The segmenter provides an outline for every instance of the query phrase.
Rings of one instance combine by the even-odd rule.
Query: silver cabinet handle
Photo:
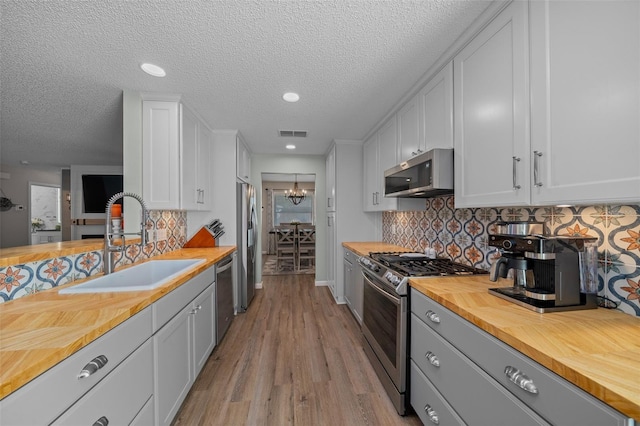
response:
[[[88,377],[96,372],[109,362],[105,355],[101,355],[88,362],[77,376],[77,379],[82,379]]]
[[[437,413],[431,406],[427,404],[424,409],[429,418],[431,422],[435,424],[439,424],[439,418]]]
[[[430,351],[428,351],[425,355],[425,357],[433,366],[438,367],[440,366],[440,364],[439,360],[435,354]]]
[[[521,161],[520,157],[513,156],[513,169],[512,173],[513,173],[512,179],[513,183],[513,189],[517,190],[521,188],[521,186],[517,184],[517,163]]]
[[[440,323],[440,319],[438,315],[434,312],[430,310],[428,310],[425,314],[429,320],[430,320],[435,323]]]
[[[534,151],[534,186],[539,187],[543,186],[538,177],[539,171],[539,158],[543,155],[542,152],[538,151]]]
[[[106,416],[102,416],[102,417],[97,420],[97,421],[93,423],[93,426],[107,426],[109,423],[109,421]]]
[[[190,314],[194,315],[197,314],[198,311],[202,309],[202,307],[203,306],[199,305],[198,306],[191,310]]]
[[[328,197],[327,200],[327,208],[331,208],[332,207],[331,204],[331,197]]]
[[[516,368],[511,366],[506,366],[504,372],[509,380],[527,392],[534,394],[538,394],[538,390],[532,379],[531,379],[522,372]]]

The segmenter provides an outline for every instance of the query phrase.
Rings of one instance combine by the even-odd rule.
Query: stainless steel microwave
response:
[[[442,149],[438,148],[427,151],[385,171],[384,175],[385,189],[385,196],[390,197],[417,198],[424,198],[453,193],[453,184],[454,180],[453,169],[453,149]]]

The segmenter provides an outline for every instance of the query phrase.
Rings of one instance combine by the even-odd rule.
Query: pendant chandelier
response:
[[[306,190],[302,189],[302,190],[299,189],[297,179],[297,175],[296,173],[295,178],[294,186],[292,190],[285,190],[285,196],[291,203],[295,205],[299,205],[306,197]]]

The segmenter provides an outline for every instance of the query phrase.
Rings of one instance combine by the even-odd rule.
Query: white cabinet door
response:
[[[535,1],[530,3],[531,41],[531,129],[533,154],[537,160],[532,198],[535,204],[615,202],[640,200],[640,125],[640,1],[575,2]]]
[[[336,149],[334,145],[328,154],[326,158],[326,182],[327,202],[326,207],[328,212],[336,211]]]
[[[420,122],[420,141],[418,149],[424,151],[436,148],[453,148],[453,62],[449,62],[446,66],[428,81],[424,88],[420,91],[418,96],[420,101],[422,114]]]
[[[455,195],[456,207],[527,205],[530,201],[529,171],[530,158],[528,123],[529,112],[527,3],[518,1],[510,4],[454,58],[454,88],[455,130],[454,135]]]
[[[421,118],[422,114],[420,104],[420,96],[417,95],[406,103],[397,113],[398,138],[397,142],[399,163],[405,161],[423,152],[423,147],[420,142],[420,136]]]
[[[384,196],[384,172],[388,169],[398,165],[397,156],[397,122],[396,117],[392,117],[378,132],[378,173],[376,179],[377,183],[376,206],[376,211],[397,210],[397,198],[388,198]]]
[[[199,198],[198,206],[198,210],[203,210],[208,211],[212,209],[213,205],[213,193],[211,187],[211,161],[212,143],[213,135],[211,130],[202,122],[199,127],[198,140],[198,152],[197,173],[197,186]]]
[[[179,115],[179,103],[175,101],[164,101],[144,100],[143,105],[143,129],[142,158],[143,192],[142,196],[150,209],[170,210],[180,208],[180,153],[179,134],[180,130]]]
[[[193,336],[193,351],[194,359],[192,364],[194,368],[193,377],[197,377],[215,346],[216,342],[215,284],[210,286],[196,298],[192,304]]]
[[[251,177],[251,162],[250,153],[246,145],[242,139],[239,136],[237,139],[237,177],[241,180],[247,183],[250,183]]]
[[[327,282],[334,298],[337,298],[336,279],[336,244],[337,237],[336,232],[336,213],[327,213]]]
[[[200,192],[199,191],[197,179],[198,152],[198,141],[199,125],[197,117],[186,107],[180,103],[180,109],[181,139],[180,143],[181,153],[181,208],[188,210],[197,210]]]
[[[378,172],[378,148],[377,135],[375,135],[363,144],[363,184],[364,188],[363,195],[363,209],[367,212],[375,211],[375,199],[378,186],[376,177]]]
[[[194,380],[192,373],[193,351],[191,340],[193,324],[191,320],[192,305],[190,304],[183,309],[161,329],[154,336],[154,371],[155,375],[154,392],[156,407],[155,417],[158,425],[169,425],[177,412],[188,393]]]
[[[127,425],[131,423],[153,394],[153,373],[152,362],[153,356],[151,338],[126,359],[52,424],[53,425],[83,425],[103,424]]]

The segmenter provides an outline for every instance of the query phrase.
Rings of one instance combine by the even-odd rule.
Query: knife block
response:
[[[187,248],[198,248],[217,247],[218,243],[213,236],[207,227],[203,227],[182,247]]]

